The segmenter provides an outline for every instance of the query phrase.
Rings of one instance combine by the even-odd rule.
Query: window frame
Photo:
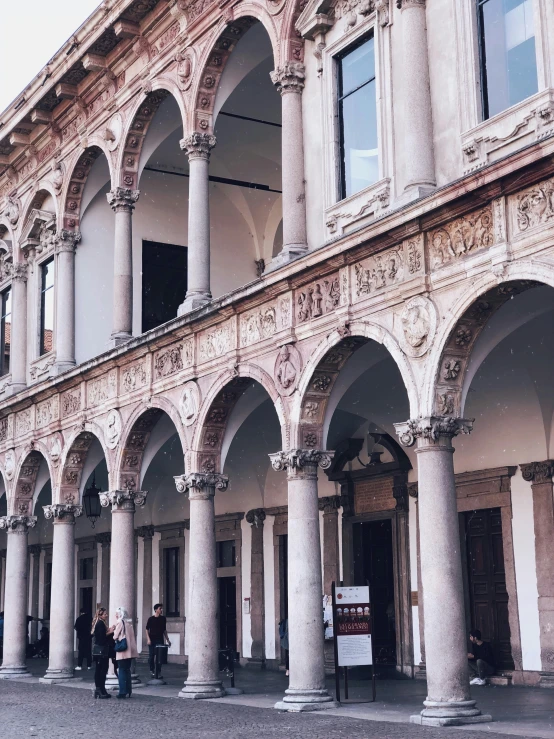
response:
[[[55,319],[55,301],[56,279],[56,267],[54,255],[52,255],[38,265],[40,270],[40,279],[39,286],[40,294],[38,327],[39,329],[39,357],[42,357],[50,353],[54,349]],[[52,289],[53,303],[53,316],[52,339],[52,349],[46,350],[44,345],[45,301],[46,293]],[[47,288],[44,287],[46,274],[46,269],[51,263],[53,267],[53,284]]]
[[[181,547],[177,545],[175,546],[165,546],[162,553],[163,561],[162,565],[164,602],[165,615],[170,618],[181,618],[181,605],[182,589],[180,580],[181,574]],[[168,559],[169,553],[173,553],[175,560],[175,572],[172,585],[174,593],[174,598],[178,611],[170,610],[169,606],[170,580],[170,574],[168,564]]]
[[[6,305],[8,293],[9,293],[13,301],[12,285],[8,285],[0,294],[1,300],[0,335],[0,377],[4,377],[10,373],[10,366],[6,367],[5,355],[6,335],[6,319],[8,316],[12,316],[12,310],[10,307],[10,313],[6,313]],[[10,337],[10,351],[11,349],[11,335]]]

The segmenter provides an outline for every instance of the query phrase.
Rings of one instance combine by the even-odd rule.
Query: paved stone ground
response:
[[[448,735],[454,739],[464,738],[458,729],[433,729],[398,723],[371,722],[320,714],[292,714],[245,706],[160,698],[137,693],[129,700],[93,700],[90,691],[0,680],[0,738],[5,739],[23,739],[29,737],[44,739],[75,739],[82,736],[97,739],[149,739],[153,737],[179,739],[324,739],[346,738],[353,739],[443,739]],[[490,732],[471,731],[470,739],[490,739]]]

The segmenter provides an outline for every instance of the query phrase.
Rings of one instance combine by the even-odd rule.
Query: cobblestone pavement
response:
[[[45,739],[75,739],[82,736],[97,739],[148,739],[152,737],[178,739],[330,739],[342,737],[350,739],[442,739],[464,739],[463,731],[456,729],[434,729],[405,724],[361,721],[322,714],[300,714],[283,713],[272,710],[208,702],[168,699],[134,694],[131,700],[93,700],[90,691],[0,680],[0,739],[25,739],[30,736]],[[465,734],[465,739],[490,739],[491,734],[473,730]],[[505,734],[493,734],[499,738]]]

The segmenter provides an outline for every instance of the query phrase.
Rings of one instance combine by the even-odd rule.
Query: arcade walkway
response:
[[[334,710],[325,711],[325,716],[357,720],[346,724],[354,730],[335,735],[357,737],[362,735],[359,731],[359,721],[379,722],[380,730],[366,726],[363,736],[404,737],[414,739],[421,736],[430,739],[454,732],[456,738],[458,731],[472,732],[470,739],[480,739],[486,735],[554,739],[554,696],[550,690],[535,688],[511,687],[472,687],[472,693],[477,699],[484,713],[490,713],[495,719],[492,723],[453,728],[439,729],[420,728],[412,725],[405,732],[399,730],[399,725],[408,723],[410,715],[419,712],[426,690],[424,682],[411,680],[377,680],[377,703],[353,703]],[[271,709],[281,697],[288,681],[283,673],[242,668],[236,672],[236,687],[244,689],[244,695],[229,695],[218,700],[193,702],[178,700],[189,711],[191,705],[214,703],[240,707],[241,725],[245,708]],[[30,660],[28,664],[35,677],[22,681],[0,681],[0,703],[4,701],[4,691],[16,686],[21,689],[20,705],[28,701],[35,704],[35,689],[37,701],[44,694],[58,695],[58,688],[38,685],[38,678],[44,675],[46,664],[45,660]],[[187,674],[181,665],[166,665],[164,671],[165,687],[140,687],[134,696],[141,705],[141,697],[159,697],[175,699]],[[366,700],[370,694],[370,682],[350,681],[351,698]],[[82,681],[67,684],[70,689],[89,690],[93,683],[92,670],[75,673],[83,677]],[[256,712],[258,728],[263,723],[273,726],[273,716],[278,712],[271,710],[265,718]],[[150,679],[147,665],[139,662],[136,669],[144,684]],[[290,726],[290,733],[263,734],[283,738],[297,736]],[[396,726],[383,733],[381,722],[393,722]],[[303,721],[314,720],[314,726],[325,717],[302,716]],[[334,692],[334,678],[329,678],[327,688]],[[119,704],[119,701],[97,702],[102,706]],[[36,736],[47,737],[47,733],[38,730]],[[212,735],[199,733],[194,738]],[[242,731],[235,736],[247,737]],[[228,679],[224,678],[225,687],[230,684]],[[140,735],[133,734],[134,739],[140,739]]]

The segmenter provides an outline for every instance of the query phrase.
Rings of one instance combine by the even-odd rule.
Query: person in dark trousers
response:
[[[480,630],[476,629],[470,632],[471,652],[468,653],[469,667],[471,679],[469,684],[482,686],[487,684],[487,677],[493,675],[495,670],[495,663],[493,651],[490,643],[482,640],[482,635]]]
[[[108,652],[109,647],[108,640],[108,634],[113,632],[108,627],[108,614],[105,608],[99,606],[92,624],[91,633],[94,639],[93,650],[93,654],[95,662],[95,685],[94,698],[112,698],[107,692],[105,686],[106,677],[108,670],[109,661]]]
[[[91,632],[92,624],[92,616],[86,612],[86,608],[81,608],[80,613],[74,624],[74,629],[77,635],[78,643],[78,664],[75,670],[82,670],[83,663],[86,659],[87,668],[91,670],[92,662],[92,657],[91,653],[92,647],[92,636]]]
[[[166,618],[163,614],[163,604],[159,603],[154,605],[154,615],[149,618],[146,625],[146,630],[147,642],[149,649],[149,665],[151,674],[154,678],[156,674],[155,658],[157,645],[167,644],[167,646],[171,646],[166,629]]]

